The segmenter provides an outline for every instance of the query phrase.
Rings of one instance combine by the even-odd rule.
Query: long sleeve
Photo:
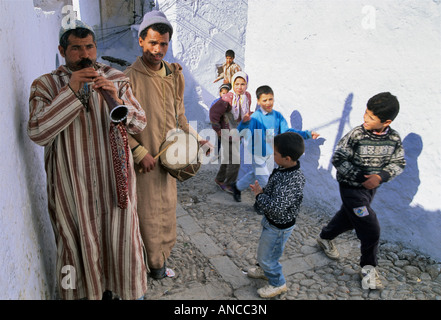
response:
[[[338,174],[342,177],[351,177],[353,181],[361,183],[365,180],[363,170],[358,166],[354,165],[353,160],[356,141],[354,140],[352,135],[355,131],[351,131],[342,138],[338,143],[336,149],[332,158],[332,163],[336,169]]]
[[[124,102],[125,106],[129,108],[129,112],[126,125],[128,133],[135,134],[139,133],[146,127],[147,121],[145,113],[139,102],[135,98],[129,84],[127,83],[120,88],[119,92],[120,97]]]
[[[401,140],[397,134],[395,140],[397,144],[395,151],[390,157],[390,161],[387,165],[383,167],[379,174],[382,179],[382,182],[387,182],[391,180],[403,172],[404,168],[405,168],[406,162],[404,157],[405,153]]]
[[[56,85],[50,75],[44,75],[33,82],[31,88],[31,94],[29,99],[30,117],[28,123],[28,134],[31,140],[40,145],[45,146],[51,143],[59,133],[65,129],[85,108],[69,87],[66,85],[56,92]]]
[[[45,146],[49,144],[81,114],[87,110],[69,87],[68,82],[71,74],[63,72],[44,75],[34,81],[31,86],[31,92],[29,100],[30,115],[28,123],[28,134],[31,140],[40,145]],[[146,119],[144,111],[132,93],[129,83],[117,72],[111,71],[108,77],[111,80],[121,80],[115,82],[118,87],[119,96],[128,108],[129,112],[126,122],[127,129],[129,133],[138,133],[142,131],[146,125]],[[98,106],[98,101],[103,99],[98,99],[99,93],[92,91],[91,98],[95,100],[92,104],[96,109]]]
[[[216,82],[224,78],[224,73],[223,72],[213,81]]]
[[[221,99],[220,99],[210,108],[209,113],[210,120],[213,130],[215,130],[218,135],[220,135],[222,127],[221,121],[223,116],[227,110],[229,106],[228,102]]]
[[[280,113],[280,118],[279,122],[280,126],[280,133],[291,132],[292,132],[296,133],[300,135],[306,140],[312,138],[312,135],[311,131],[306,130],[302,131],[303,130],[297,130],[289,127],[287,122],[285,118]]]
[[[239,124],[237,128],[238,131],[240,132],[245,129],[249,129],[250,127],[250,125],[252,121],[252,118],[251,120],[246,122],[242,121]]]
[[[303,190],[305,183],[305,178],[302,172],[298,169],[294,170],[279,169],[275,169],[269,180],[264,192],[258,195],[255,202],[257,211],[265,215],[269,220],[275,224],[286,224],[293,221],[298,214],[303,198]]]
[[[294,203],[300,203],[303,198],[303,189],[298,187],[295,183],[290,183],[290,181],[285,181],[286,183],[282,184],[282,183],[275,185],[271,193],[263,193],[259,195],[256,199],[260,210],[269,218],[273,221],[277,221],[277,220],[282,212],[286,212]]]
[[[365,130],[362,126],[358,126],[345,135],[338,143],[332,159],[332,163],[337,171],[337,179],[339,182],[353,186],[361,186],[366,179],[364,175],[378,174],[382,179],[382,183],[389,181],[401,173],[405,166],[404,150],[398,133],[389,127],[389,132],[381,136],[375,135],[371,132]]]
[[[301,131],[302,130],[298,130],[291,128],[290,128],[285,131],[286,132],[292,132],[297,133],[302,136],[305,140],[312,138],[312,134],[311,131],[307,130]]]

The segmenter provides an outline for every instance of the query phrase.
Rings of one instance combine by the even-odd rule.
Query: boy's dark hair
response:
[[[283,157],[289,156],[293,161],[297,161],[301,157],[305,150],[304,140],[302,136],[297,133],[293,132],[285,132],[274,137],[274,146],[281,155]]]
[[[227,84],[222,84],[219,88],[219,92],[223,91],[221,90],[223,89],[227,89],[229,92],[231,89],[231,84],[229,83],[225,83]]]
[[[393,121],[399,112],[399,102],[395,96],[388,92],[384,92],[376,95],[370,98],[367,103],[367,109],[369,110],[383,122],[389,120]]]
[[[274,95],[274,93],[270,86],[265,85],[257,88],[256,93],[257,99],[260,99],[260,96],[263,94],[270,94]]]
[[[149,28],[150,29],[151,28],[153,30],[163,35],[168,32],[169,34],[169,40],[171,40],[173,32],[172,28],[166,24],[162,23],[158,23],[151,25],[146,28],[140,33],[140,36],[144,41],[147,34]]]
[[[85,38],[90,35],[92,35],[94,43],[95,41],[95,34],[91,30],[84,28],[77,28],[68,31],[64,33],[62,37],[60,38],[59,45],[65,50],[66,50],[69,44],[68,39],[70,35],[73,35],[78,38]]]
[[[235,56],[235,52],[234,51],[230,49],[231,50],[227,50],[225,54],[226,57],[232,57],[234,60]]]

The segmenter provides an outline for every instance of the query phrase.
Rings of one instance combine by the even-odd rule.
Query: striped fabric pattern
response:
[[[71,73],[65,66],[61,66],[56,70],[40,77],[32,83],[30,99],[30,116],[28,124],[28,134],[31,140],[45,148],[45,167],[47,175],[48,209],[53,226],[57,250],[56,276],[58,281],[60,294],[63,299],[101,299],[104,290],[111,290],[124,299],[137,299],[147,291],[147,280],[144,247],[140,234],[137,211],[136,180],[131,152],[129,160],[129,197],[127,209],[120,209],[117,205],[117,192],[109,138],[110,127],[109,108],[98,92],[93,91],[89,101],[89,110],[86,109],[68,86]],[[114,82],[119,91],[119,95],[129,109],[126,125],[127,131],[132,134],[140,133],[146,125],[146,118],[143,109],[133,95],[127,77],[117,70],[98,63],[100,73]]]

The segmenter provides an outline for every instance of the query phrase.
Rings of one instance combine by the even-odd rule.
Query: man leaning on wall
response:
[[[36,143],[44,147],[48,197],[48,209],[55,235],[57,250],[56,274],[62,299],[101,299],[116,294],[123,299],[137,299],[142,297],[148,288],[143,244],[140,233],[136,197],[136,186],[132,155],[128,147],[127,133],[134,134],[141,132],[146,125],[145,113],[132,93],[127,77],[118,70],[97,62],[97,50],[93,28],[78,20],[60,29],[59,40],[59,52],[66,62],[56,70],[37,78],[32,84],[30,99],[30,116],[28,124],[28,136]],[[107,92],[117,103],[126,107],[128,112],[126,119],[116,124],[109,119],[109,106],[98,91]]]

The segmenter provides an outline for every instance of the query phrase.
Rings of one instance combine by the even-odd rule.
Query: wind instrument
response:
[[[120,104],[112,97],[108,91],[100,88],[95,90],[97,90],[102,96],[106,102],[110,110],[109,114],[111,121],[115,123],[119,123],[126,120],[129,110],[124,104]],[[82,59],[78,64],[82,69],[88,67],[94,67],[96,70],[96,65],[93,64],[92,60],[88,59]]]

